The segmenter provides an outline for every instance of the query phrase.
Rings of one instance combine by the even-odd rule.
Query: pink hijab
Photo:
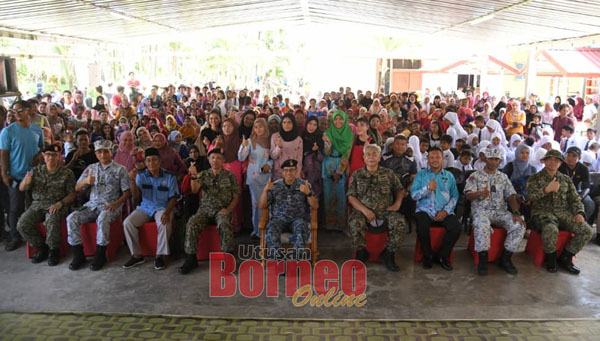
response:
[[[132,146],[132,148],[125,148],[123,141],[126,137],[130,137],[134,139],[133,133],[130,131],[123,131],[119,137],[120,142],[119,147],[114,157],[115,162],[122,165],[126,168],[128,172],[135,168],[135,157],[130,155],[135,145]]]

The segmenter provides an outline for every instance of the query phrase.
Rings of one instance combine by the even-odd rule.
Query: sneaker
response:
[[[143,263],[145,261],[143,257],[139,258],[136,258],[132,256],[122,267],[126,269],[128,269],[136,266]]]
[[[156,257],[154,262],[154,266],[155,270],[161,270],[165,268],[165,263],[163,257]]]

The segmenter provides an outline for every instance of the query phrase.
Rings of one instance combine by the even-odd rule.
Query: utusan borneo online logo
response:
[[[232,254],[219,252],[210,254],[209,261],[209,297],[229,297],[234,296],[238,293],[247,298],[256,298],[262,295],[269,297],[279,297],[280,276],[284,276],[285,296],[292,299],[293,305],[297,307],[307,306],[318,307],[362,307],[367,303],[366,294],[367,273],[365,264],[357,260],[348,260],[340,267],[333,260],[321,260],[311,265],[311,249],[264,249],[264,262],[262,255],[262,249],[258,246],[240,245],[238,249],[238,257],[241,262],[236,273],[236,259]]]

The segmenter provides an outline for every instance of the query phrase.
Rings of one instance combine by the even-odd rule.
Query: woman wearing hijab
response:
[[[165,127],[168,133],[169,133],[175,130],[179,130],[179,126],[174,116],[172,115],[167,115],[166,119],[166,123]]]
[[[185,160],[189,155],[188,150],[183,140],[182,134],[179,131],[175,130],[169,134],[169,144],[174,151],[180,156],[182,160]]]
[[[347,116],[343,111],[338,110],[333,113],[330,126],[323,137],[324,143],[324,153],[325,157],[323,161],[322,170],[325,217],[326,215],[325,228],[330,229],[341,230],[347,233],[346,219],[347,201],[345,193],[346,178],[346,174],[349,163],[349,159],[354,139],[354,135],[349,125]]]
[[[179,181],[186,173],[187,169],[181,158],[169,145],[165,136],[161,133],[157,133],[154,137],[152,141],[152,146],[159,150],[161,164],[161,168],[170,172],[177,176]]]
[[[509,150],[514,153],[519,145],[521,144],[523,140],[521,136],[517,134],[511,136],[509,147]]]
[[[242,177],[242,163],[238,159],[238,152],[243,139],[240,139],[237,127],[233,118],[230,117],[223,120],[222,127],[222,134],[216,137],[213,143],[209,148],[208,152],[214,148],[219,148],[223,150],[224,160],[223,168],[224,168],[234,174],[238,182],[239,189],[240,189],[239,193],[242,193],[243,186]],[[234,232],[239,232],[241,229],[243,216],[242,207],[242,200],[238,200],[238,203],[232,213],[232,224]]]
[[[555,112],[558,112],[561,104],[562,104],[562,100],[560,96],[556,96],[555,99],[555,103],[554,101],[553,107]]]
[[[382,109],[379,115],[381,121],[378,128],[379,133],[383,136],[384,132],[391,128],[392,128],[393,131],[395,127],[393,127],[390,121],[390,117],[386,109]]]
[[[473,133],[469,135],[467,139],[467,143],[471,148],[472,150],[476,150],[477,146],[479,142],[478,135],[474,133]]]
[[[128,131],[125,131],[120,134],[118,150],[115,152],[113,160],[117,163],[124,166],[128,172],[134,169],[136,164],[138,152],[142,152],[134,145],[134,137],[132,132]]]
[[[499,122],[493,119],[490,119],[486,124],[485,129],[484,127],[481,131],[481,135],[480,142],[483,141],[490,141],[491,143],[491,138],[493,133],[498,133],[502,134],[503,137],[504,133],[501,126]],[[506,140],[504,137],[504,142]]]
[[[508,176],[518,196],[518,201],[521,206],[520,211],[528,221],[530,214],[530,208],[527,199],[526,186],[528,178],[537,172],[535,167],[530,163],[532,149],[528,145],[520,144],[515,151],[515,160],[507,164],[502,171]]]
[[[98,112],[103,111],[110,112],[108,105],[107,106],[105,102],[104,104],[104,97],[102,96],[97,96],[96,103],[92,108],[92,109],[97,111]]]
[[[448,112],[443,118],[445,122],[449,125],[448,129],[446,130],[446,134],[452,136],[453,139],[452,146],[454,146],[457,139],[461,139],[466,140],[468,136],[467,132],[465,131],[460,123],[457,113],[453,112]]]
[[[242,162],[248,160],[246,183],[250,189],[252,208],[252,221],[253,229],[251,237],[256,239],[260,237],[259,226],[262,210],[258,207],[258,203],[263,190],[271,176],[271,171],[273,167],[273,161],[269,158],[270,150],[270,135],[267,121],[263,118],[259,118],[254,121],[252,132],[249,139],[243,139],[238,151],[238,160]]]
[[[546,126],[551,126],[553,121],[554,117],[556,117],[556,112],[553,108],[550,103],[546,103],[543,112],[541,113],[542,119],[542,123]]]
[[[302,138],[298,135],[295,118],[291,113],[286,113],[280,123],[279,131],[271,135],[271,146],[270,155],[274,162],[272,180],[275,181],[282,178],[282,173],[281,164],[288,159],[292,159],[298,161],[297,171],[298,169],[297,177],[301,178],[302,173],[303,145]]]
[[[191,176],[188,172],[184,178],[181,183],[180,187],[183,198],[183,208],[184,218],[188,219],[198,211],[200,197],[199,197],[198,193],[193,193],[191,189]],[[198,172],[207,169],[203,167],[206,156],[201,156],[200,152],[200,148],[196,145],[191,145],[189,148],[189,157],[185,161],[186,167],[189,169],[193,162],[196,167]]]
[[[152,138],[148,130],[144,127],[140,127],[136,129],[137,141],[137,146],[144,150],[152,146],[153,143]]]
[[[505,121],[507,126],[506,131],[506,138],[510,137],[514,134],[518,133],[523,134],[524,132],[524,127],[526,124],[526,116],[525,112],[521,111],[518,103],[513,103],[510,112],[507,107],[507,112],[505,116]]]
[[[322,162],[324,157],[323,152],[324,148],[323,135],[319,128],[318,116],[309,116],[306,122],[305,129],[302,134],[303,146],[303,154],[304,176],[310,183],[313,191],[317,197],[320,197],[322,190],[322,177],[321,179]]]
[[[485,122],[489,121],[490,117],[490,116],[493,112],[492,104],[490,102],[486,102],[485,101],[483,110],[481,114],[484,118]]]
[[[256,113],[252,110],[247,110],[243,115],[241,118],[239,132],[240,138],[245,137],[243,138],[249,139],[253,131],[253,125],[256,119]]]
[[[583,117],[583,113],[585,105],[584,101],[581,97],[577,97],[576,99],[576,103],[573,107],[573,113],[576,118],[581,121]]]
[[[383,108],[384,107],[380,104],[380,100],[377,98],[375,99],[374,99],[372,104],[370,108],[369,109],[369,113],[370,111],[371,115],[378,115]]]
[[[382,147],[384,142],[381,133],[379,132],[379,128],[381,121],[381,117],[377,114],[371,114],[369,117],[369,127],[367,133],[370,138],[371,138],[372,142],[372,143],[376,144],[381,147]]]
[[[281,123],[281,118],[280,116],[275,114],[271,114],[268,118],[267,122],[268,122],[270,134],[272,135],[278,132],[279,132],[279,127]]]
[[[409,137],[408,142],[409,147],[413,150],[413,158],[418,171],[425,167],[425,162],[424,164],[423,156],[420,149],[420,140],[418,136],[414,135]]]

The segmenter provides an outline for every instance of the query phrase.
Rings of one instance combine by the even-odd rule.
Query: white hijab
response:
[[[486,140],[491,141],[493,133],[499,133],[501,136],[501,143],[506,144],[506,138],[499,122],[495,120],[490,119],[486,124],[486,126],[482,129],[481,134],[481,141]],[[493,130],[493,132],[490,132],[488,128],[494,129]]]
[[[408,143],[410,147],[413,151],[413,155],[415,164],[418,171],[424,168],[423,161],[423,157],[421,152],[420,151],[420,141],[418,137],[414,135],[409,138]]]
[[[457,113],[453,112],[448,112],[444,115],[443,119],[448,120],[451,124],[445,133],[453,137],[452,147],[457,139],[462,139],[466,140],[468,136],[467,132],[463,128],[460,124]]]

